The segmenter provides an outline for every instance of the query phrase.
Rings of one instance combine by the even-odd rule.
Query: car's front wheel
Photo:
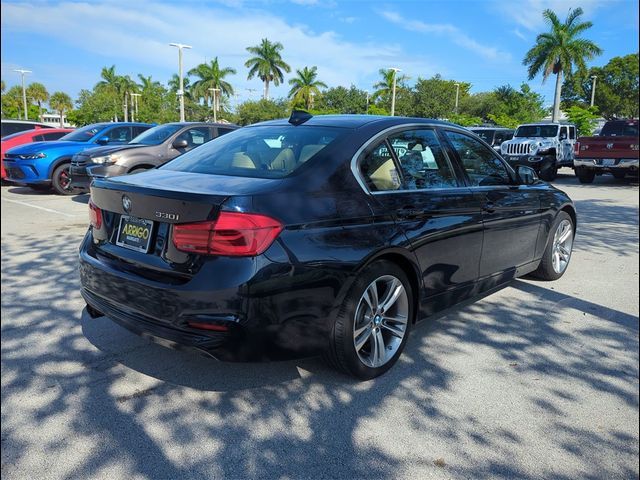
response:
[[[352,287],[334,323],[326,356],[331,365],[345,372],[364,380],[374,378],[384,373],[394,365],[402,353],[410,331],[413,315],[413,293],[406,274],[400,267],[388,261],[377,261],[364,269]]]
[[[76,193],[71,185],[70,164],[65,162],[64,164],[60,165],[53,171],[52,180],[52,186],[55,192],[61,195],[71,195]]]

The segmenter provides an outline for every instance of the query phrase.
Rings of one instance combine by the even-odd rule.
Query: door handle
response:
[[[408,219],[415,218],[419,216],[423,213],[422,210],[409,206],[408,206],[400,208],[397,212],[398,217]]]
[[[496,209],[495,204],[491,201],[487,201],[484,205],[482,210],[488,213],[495,213]]]

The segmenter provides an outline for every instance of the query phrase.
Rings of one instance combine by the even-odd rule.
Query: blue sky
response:
[[[638,52],[638,2],[631,0],[514,0],[386,1],[290,0],[151,1],[147,0],[70,2],[1,1],[1,75],[7,86],[19,83],[19,75],[12,69],[25,68],[33,71],[28,80],[44,83],[50,92],[63,90],[75,97],[81,88],[91,88],[99,79],[101,67],[115,64],[117,73],[150,75],[164,83],[177,71],[177,51],[167,44],[173,41],[192,45],[194,49],[185,51],[185,71],[217,55],[222,65],[234,67],[239,73],[229,79],[239,95],[238,101],[259,97],[262,87],[259,79],[247,80],[246,47],[257,44],[265,37],[284,44],[283,57],[293,69],[317,65],[320,79],[330,86],[354,84],[360,88],[371,90],[381,68],[398,67],[414,81],[419,77],[427,78],[439,72],[443,77],[473,83],[472,92],[485,91],[504,84],[519,86],[528,76],[521,60],[539,33],[546,30],[541,13],[546,8],[554,9],[563,20],[569,8],[581,6],[585,12],[584,18],[595,24],[585,35],[604,49],[604,54],[592,61],[590,65],[601,66],[613,57]],[[553,80],[544,85],[537,78],[529,83],[534,90],[544,95],[548,104],[552,104]],[[286,96],[287,85],[271,89],[272,97]]]

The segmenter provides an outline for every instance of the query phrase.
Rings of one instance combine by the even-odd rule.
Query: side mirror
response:
[[[178,149],[183,149],[187,147],[189,145],[188,144],[187,140],[183,139],[177,139],[173,142],[172,146],[173,148]]]
[[[531,185],[535,183],[539,178],[536,172],[533,168],[523,165],[519,165],[516,170],[517,175],[519,180],[521,184],[526,185]]]
[[[110,140],[108,136],[104,136],[99,138],[98,138],[96,142],[97,143],[100,145],[104,145],[108,144]]]

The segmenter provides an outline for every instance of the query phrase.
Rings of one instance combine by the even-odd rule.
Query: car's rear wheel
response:
[[[364,269],[350,291],[335,321],[326,355],[327,359],[331,365],[345,372],[364,380],[374,378],[384,373],[394,365],[402,353],[410,331],[413,315],[413,293],[407,277],[402,269],[389,261],[378,261]]]
[[[580,183],[587,184],[593,183],[593,182],[595,178],[595,172],[592,170],[587,169],[583,168],[580,168],[576,170],[576,174],[578,177]]]
[[[571,259],[573,243],[575,234],[575,226],[571,217],[568,213],[561,211],[557,216],[553,224],[541,262],[536,271],[533,272],[533,275],[544,280],[555,280],[561,277],[565,272]]]
[[[71,195],[76,193],[71,185],[70,164],[65,162],[64,164],[60,165],[53,171],[52,180],[52,186],[55,192],[61,195]]]

